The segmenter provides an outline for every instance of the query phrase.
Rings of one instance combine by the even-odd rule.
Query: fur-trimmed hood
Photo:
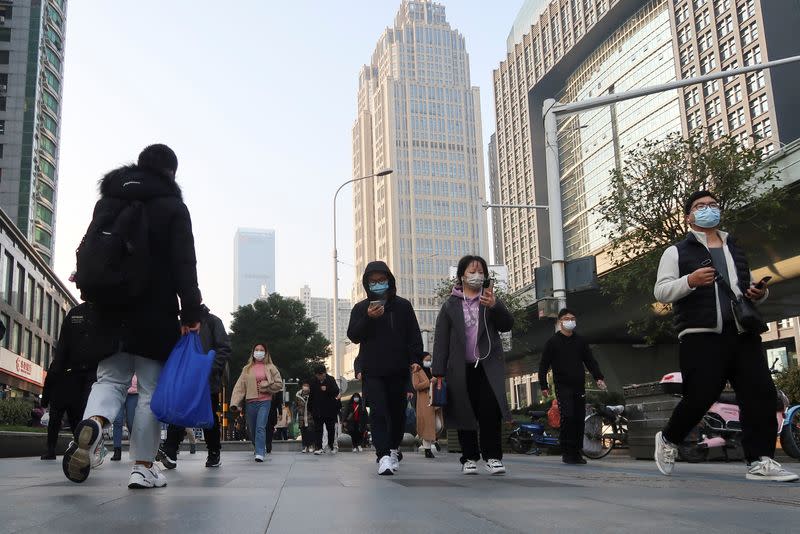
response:
[[[134,165],[127,165],[111,171],[102,178],[99,185],[101,197],[106,198],[110,197],[131,200],[145,201],[160,197],[175,197],[182,201],[182,192],[176,181],[170,176],[159,173],[151,169]]]

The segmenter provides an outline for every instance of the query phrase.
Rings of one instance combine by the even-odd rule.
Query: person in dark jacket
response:
[[[323,454],[323,427],[327,430],[327,449],[335,454],[334,444],[335,440],[335,426],[340,406],[338,398],[340,390],[334,378],[326,372],[325,366],[321,364],[314,369],[314,377],[311,381],[311,389],[309,399],[309,409],[314,420],[315,431],[315,449],[314,454],[319,455]]]
[[[396,279],[383,261],[373,261],[367,265],[361,281],[368,297],[357,303],[352,309],[347,334],[352,343],[359,344],[359,352],[354,364],[356,377],[362,381],[362,389],[370,410],[370,427],[378,461],[378,474],[391,476],[399,467],[400,456],[399,449],[404,430],[407,392],[413,390],[410,386],[410,368],[413,363],[420,363],[423,352],[422,336],[412,304],[407,300],[397,295]]]
[[[584,366],[588,369],[600,389],[605,390],[606,386],[598,364],[586,340],[575,332],[576,324],[576,316],[574,312],[566,308],[559,311],[558,318],[560,329],[546,342],[540,364],[538,377],[543,396],[549,396],[547,373],[552,366],[560,417],[560,440],[563,452],[562,461],[568,464],[586,464],[580,453],[582,447],[586,412],[585,405],[585,377]]]
[[[275,437],[277,423],[283,408],[283,396],[281,391],[273,395],[267,421],[265,449],[267,454],[271,454]]]
[[[41,457],[42,461],[55,459],[55,449],[64,414],[67,413],[70,429],[74,431],[82,419],[91,388],[96,379],[97,362],[103,357],[113,353],[115,349],[112,339],[105,338],[97,333],[99,321],[94,307],[88,303],[81,303],[70,310],[62,324],[53,359],[45,380],[42,396],[42,407],[50,407],[50,420],[48,425],[47,452]]]
[[[342,423],[344,431],[349,434],[352,440],[352,448],[353,452],[361,452],[363,442],[367,429],[367,421],[368,417],[360,393],[354,393],[349,402],[346,403],[342,415]]]
[[[209,378],[211,401],[214,414],[214,427],[203,429],[203,433],[208,453],[206,467],[221,467],[221,440],[219,414],[221,409],[219,399],[222,383],[222,379],[231,355],[231,347],[229,338],[221,319],[209,311],[207,307],[203,306],[204,315],[201,321],[199,335],[204,352],[215,351],[215,356]],[[167,437],[163,446],[158,455],[165,467],[171,469],[177,466],[177,451],[186,434],[186,428],[173,425],[169,425],[167,431]]]
[[[686,238],[665,250],[660,261],[654,295],[659,302],[671,304],[680,343],[679,354],[683,394],[665,428],[656,434],[654,459],[662,474],[671,475],[678,452],[678,446],[693,429],[719,396],[729,380],[735,390],[737,402],[741,411],[742,443],[747,463],[746,480],[788,482],[798,480],[798,475],[787,470],[774,460],[777,429],[775,410],[777,392],[770,373],[759,333],[744,331],[733,313],[730,295],[760,305],[768,296],[765,279],[757,283],[753,280],[745,253],[729,234],[720,230],[722,212],[719,200],[710,191],[697,191],[688,197],[684,204],[685,221],[690,230]]]
[[[463,475],[477,474],[477,461],[483,456],[486,470],[491,475],[501,475],[507,472],[502,462],[502,422],[510,419],[505,392],[505,363],[501,333],[512,330],[514,320],[504,303],[495,297],[486,262],[481,256],[468,255],[461,258],[457,266],[456,285],[442,307],[436,322],[431,383],[438,388],[444,376],[447,389],[446,426],[457,429],[462,451],[461,463]]]
[[[101,311],[114,318],[118,347],[114,354],[100,361],[97,371],[98,380],[93,386],[82,421],[76,428],[76,439],[69,447],[63,461],[63,470],[68,479],[74,482],[83,482],[89,477],[93,454],[102,445],[103,429],[109,427],[121,408],[131,378],[135,373],[138,379],[139,401],[132,436],[130,455],[135,462],[129,480],[129,488],[165,487],[166,479],[154,462],[159,443],[160,427],[150,408],[150,400],[156,387],[162,367],[182,333],[199,330],[202,300],[197,281],[195,248],[190,216],[175,178],[178,162],[174,152],[167,145],[156,144],[147,147],[140,153],[137,164],[122,167],[107,174],[100,182],[101,197],[94,209],[93,221],[112,217],[134,202],[142,203],[142,224],[147,221],[147,242],[149,247],[147,284],[136,298],[120,298],[116,305]]]

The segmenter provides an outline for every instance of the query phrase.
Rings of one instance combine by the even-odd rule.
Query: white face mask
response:
[[[310,388],[306,387],[303,387],[302,389],[303,393],[308,393],[310,392]]]
[[[254,351],[253,356],[253,358],[257,361],[262,361],[265,359],[266,353],[265,351]]]
[[[569,331],[573,331],[576,327],[576,321],[574,320],[567,320],[562,322],[562,325],[565,330]]]
[[[429,368],[432,367],[432,360],[425,360],[424,362],[423,360],[423,365],[425,368]]]
[[[479,289],[483,285],[484,279],[484,275],[480,273],[474,273],[463,276],[463,283],[469,287],[473,289]]]

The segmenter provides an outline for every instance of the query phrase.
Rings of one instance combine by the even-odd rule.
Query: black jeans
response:
[[[758,460],[761,456],[774,457],[777,429],[776,410],[777,392],[768,367],[760,336],[749,334],[738,334],[734,325],[726,325],[721,334],[708,333],[688,334],[682,337],[679,353],[683,396],[665,427],[663,435],[670,443],[680,444],[717,399],[728,381],[733,386],[740,409],[740,418],[742,426],[742,444],[748,462]]]
[[[378,459],[390,454],[390,450],[399,448],[404,434],[406,399],[406,390],[408,382],[408,376],[393,376],[383,377],[369,376],[363,382],[364,393],[367,405],[370,409],[370,424],[373,443]]]
[[[556,384],[556,395],[560,412],[560,442],[564,455],[579,455],[582,448],[586,413],[585,391],[583,387],[579,388]]]
[[[362,446],[363,442],[364,433],[359,431],[354,431],[356,432],[348,432],[352,439],[352,443],[353,449],[357,447]]]
[[[218,415],[220,408],[219,402],[217,394],[211,393],[212,410],[214,413],[214,426],[209,429],[203,429],[203,434],[208,452],[215,452],[219,453],[221,451],[220,422]],[[167,437],[164,444],[164,448],[173,458],[185,436],[185,428],[170,424],[167,429]]]
[[[85,403],[78,405],[74,403],[64,405],[56,404],[51,404],[50,411],[50,418],[48,423],[47,438],[47,452],[53,454],[57,445],[58,435],[61,429],[63,417],[66,412],[71,430],[74,433],[76,427],[82,420],[85,407]]]
[[[281,428],[276,428],[276,431],[277,439],[284,440],[288,440],[288,430],[285,426]]]
[[[335,431],[336,418],[320,418],[314,417],[314,422],[315,432],[314,436],[315,442],[315,447],[318,451],[323,448],[322,438],[323,440],[323,426],[327,431],[327,445],[331,451],[334,447],[336,429]]]
[[[302,445],[303,448],[314,446],[315,437],[314,430],[313,426],[308,426],[300,425]]]
[[[476,416],[479,430],[458,430],[458,437],[462,450],[462,456],[460,460],[462,464],[469,460],[478,461],[482,456],[484,460],[494,459],[502,460],[502,414],[493,390],[486,376],[483,366],[479,364],[477,368],[472,364],[466,364],[467,391],[473,412]]]

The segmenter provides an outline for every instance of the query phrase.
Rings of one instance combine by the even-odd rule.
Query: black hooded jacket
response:
[[[94,209],[94,218],[105,211],[119,212],[124,205],[133,200],[143,202],[149,228],[150,262],[149,285],[142,295],[120,310],[115,310],[122,351],[161,361],[166,360],[180,335],[178,315],[184,324],[195,324],[202,318],[202,299],[197,280],[195,251],[191,220],[180,189],[174,178],[132,164],[110,172],[102,180],[100,186],[101,197]],[[179,313],[178,296],[182,305]]]
[[[422,336],[414,310],[409,301],[396,295],[396,281],[388,267],[383,261],[375,261],[368,264],[363,275],[362,282],[368,297],[356,304],[352,309],[347,334],[352,342],[360,345],[359,352],[354,364],[356,374],[362,373],[366,376],[398,376],[409,377],[411,363],[420,363],[423,352]],[[390,287],[385,295],[379,296],[371,293],[369,289],[368,275],[374,272],[381,272],[387,275]],[[370,300],[385,300],[384,315],[374,319],[367,315]]]

